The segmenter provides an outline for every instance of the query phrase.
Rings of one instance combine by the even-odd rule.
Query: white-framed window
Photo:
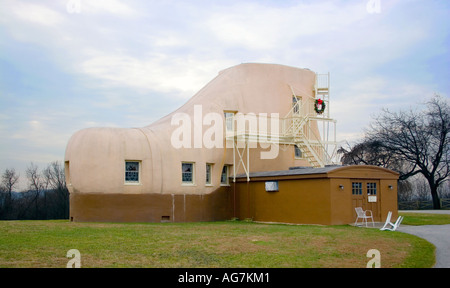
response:
[[[300,100],[297,96],[293,95],[292,100],[293,110],[293,114],[300,114],[300,106],[299,104]]]
[[[302,152],[300,148],[296,145],[294,145],[295,149],[295,159],[302,159]]]
[[[128,184],[139,184],[140,182],[140,170],[141,162],[139,161],[127,161],[129,160],[125,161],[125,183]]]
[[[221,185],[229,185],[229,172],[230,166],[228,165],[224,165],[222,170],[221,177]]]
[[[228,132],[230,132],[234,131],[234,117],[235,113],[233,112],[224,112],[226,128],[227,133]]]
[[[377,183],[373,183],[369,182],[368,184],[367,182],[367,194],[370,195],[377,195]]]
[[[194,163],[190,162],[182,162],[182,184],[194,184],[195,175],[194,170],[195,166]]]
[[[209,163],[206,163],[206,173],[205,178],[206,176],[205,184],[208,185],[212,185],[212,172],[213,164]]]
[[[352,182],[352,195],[362,195],[362,183],[360,182]]]

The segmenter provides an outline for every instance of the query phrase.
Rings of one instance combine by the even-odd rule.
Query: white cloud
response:
[[[54,122],[58,120],[48,117],[41,117],[41,119],[36,119],[25,122],[18,130],[10,131],[11,133],[9,137],[12,139],[23,141],[23,143],[33,143],[33,147],[50,148],[56,148],[65,146],[65,139],[70,135],[70,131],[64,131]]]
[[[362,138],[365,130],[369,128],[370,124],[377,115],[384,109],[388,109],[392,111],[407,110],[421,105],[430,98],[434,94],[432,88],[422,84],[421,85],[384,77],[379,76],[375,77],[358,78],[358,81],[348,82],[348,86],[344,88],[340,88],[340,95],[336,96],[332,94],[330,107],[332,117],[338,120],[338,139],[351,142]]]
[[[59,13],[51,9],[44,6],[31,3],[18,2],[13,4],[12,6],[10,1],[8,4],[10,5],[12,13],[21,20],[24,21],[47,26],[51,26],[59,24],[63,21],[64,17]]]
[[[92,77],[103,81],[102,85],[120,87],[126,87],[143,92],[157,91],[167,93],[177,97],[189,98],[199,90],[221,70],[225,67],[230,64],[220,60],[214,61],[203,62],[190,56],[173,58],[163,54],[153,54],[141,59],[138,59],[127,55],[113,54],[105,55],[100,53],[81,63],[80,67],[80,71]]]
[[[126,5],[124,1],[112,0],[78,0],[80,8],[80,13],[88,13],[99,14],[106,13],[114,15],[123,16],[129,17],[138,15],[134,9],[127,5]],[[78,1],[76,0],[67,0],[70,1]]]
[[[240,2],[233,6],[222,9],[212,14],[206,22],[216,37],[227,45],[238,45],[250,49],[276,49],[284,50],[284,48],[290,47],[292,43],[304,37],[315,36],[317,40],[322,41],[327,39],[322,38],[330,31],[338,31],[356,23],[356,22],[368,16],[364,9],[364,5],[351,5],[327,1],[316,1],[306,4],[300,3],[294,6],[282,7],[279,8],[261,5],[254,2]],[[300,43],[295,49],[303,49],[311,46],[306,43]]]

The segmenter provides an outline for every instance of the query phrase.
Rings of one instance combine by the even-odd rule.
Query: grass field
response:
[[[400,213],[400,215],[404,216],[404,220],[402,222],[403,225],[437,225],[450,224],[450,214],[435,214],[417,213],[413,213],[407,212],[405,213]]]
[[[122,224],[118,223],[75,223],[67,221],[0,221],[0,267],[53,267],[64,268],[69,260],[65,255],[69,249],[78,249],[81,255],[81,267],[219,267],[223,268],[278,267],[359,267],[364,268],[370,259],[366,255],[369,249],[379,249],[381,256],[381,267],[431,267],[434,262],[434,246],[422,239],[408,234],[347,226],[325,226],[266,224],[238,221],[195,223]]]

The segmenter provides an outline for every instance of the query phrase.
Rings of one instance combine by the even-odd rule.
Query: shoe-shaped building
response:
[[[237,210],[235,179],[236,175],[247,175],[251,172],[283,170],[298,166],[323,167],[331,162],[332,146],[335,142],[335,121],[329,118],[328,74],[320,81],[320,76],[311,70],[272,64],[241,64],[222,71],[179,109],[150,125],[140,128],[90,128],[79,131],[72,136],[66,148],[65,163],[66,179],[70,194],[70,216],[72,221],[173,222],[228,220],[234,217]]]

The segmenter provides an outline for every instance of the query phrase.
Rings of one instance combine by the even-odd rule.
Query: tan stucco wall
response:
[[[241,219],[249,218],[255,221],[289,223],[322,224],[330,224],[330,212],[329,179],[306,179],[302,180],[279,180],[279,191],[275,192],[265,192],[265,181],[260,181],[242,182],[236,183],[237,197],[239,202],[237,206],[240,207],[237,217]]]
[[[381,217],[380,221],[382,222],[386,221],[387,215],[390,210],[392,213],[392,219],[398,219],[398,198],[397,194],[398,190],[398,186],[397,185],[398,181],[391,179],[386,180],[380,180],[380,195],[383,205],[381,205]],[[392,189],[388,188],[392,185]]]
[[[72,221],[79,222],[165,222],[163,221],[177,222],[217,221],[231,219],[233,216],[233,198],[229,187],[223,187],[211,193],[204,195],[155,194],[122,194],[100,193],[70,193],[70,216]]]
[[[315,73],[309,70],[274,64],[242,64],[224,70],[180,108],[156,122],[140,128],[96,128],[84,129],[74,134],[67,145],[65,158],[68,177],[69,189],[72,193],[138,194],[145,193],[178,194],[208,194],[220,188],[220,176],[223,164],[233,164],[232,149],[216,148],[209,149],[201,148],[185,148],[175,149],[171,144],[171,135],[178,126],[171,126],[172,116],[176,113],[185,113],[194,118],[194,105],[201,105],[203,116],[211,112],[217,113],[223,116],[224,111],[237,111],[243,113],[279,113],[279,117],[284,117],[292,107],[292,89],[313,106],[313,89],[315,81]],[[277,159],[261,161],[259,149],[250,149],[251,171],[262,171],[287,168],[292,166],[309,165],[306,160],[294,160],[294,147],[290,147],[286,150],[280,150]],[[124,160],[135,160],[142,161],[141,174],[141,183],[137,185],[124,185]],[[183,186],[181,182],[181,164],[184,161],[196,162],[196,184],[191,186]],[[205,163],[213,163],[213,186],[204,186]],[[237,173],[243,173],[242,166]],[[204,125],[203,132],[209,127]]]
[[[379,181],[377,196],[381,217],[375,217],[373,221],[385,221],[388,211],[393,212],[394,219],[398,216],[397,199],[397,186],[398,174],[387,169],[371,166],[350,166],[337,169],[326,174],[299,175],[253,178],[248,182],[241,177],[236,184],[237,207],[239,207],[237,215],[240,219],[250,218],[256,221],[308,224],[338,225],[355,223],[354,208],[352,204],[352,179],[357,179]],[[278,180],[279,192],[265,192],[265,181]],[[344,189],[339,189],[342,184]],[[392,184],[392,190],[388,188]]]
[[[353,216],[352,200],[351,181],[350,179],[329,179],[330,199],[331,204],[330,207],[330,224],[338,225],[342,224],[346,224],[350,223],[355,220]],[[343,190],[338,187],[341,185],[345,186]]]

